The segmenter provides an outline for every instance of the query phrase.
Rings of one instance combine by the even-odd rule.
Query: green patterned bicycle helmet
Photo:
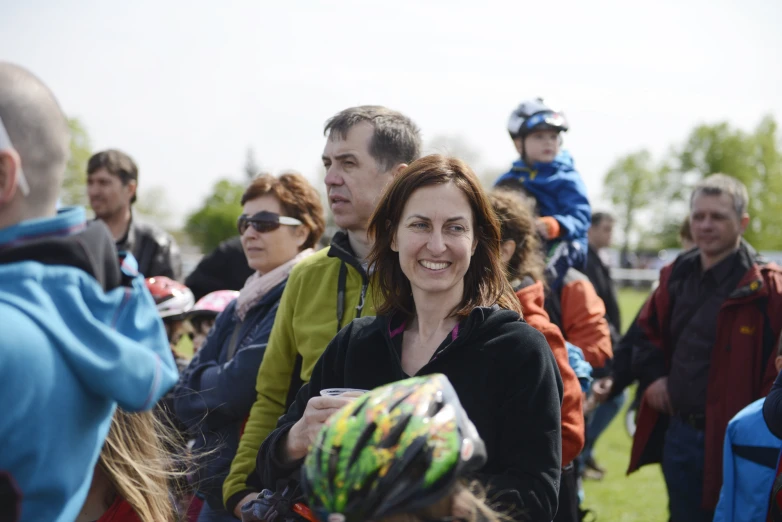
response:
[[[442,373],[412,378],[381,387],[360,397],[333,415],[319,433],[305,461],[302,471],[302,485],[312,509],[321,520],[331,522],[362,522],[400,513],[417,511],[435,503],[451,491],[457,480],[467,472],[480,469],[486,461],[485,446],[472,422],[468,418],[449,380]]]

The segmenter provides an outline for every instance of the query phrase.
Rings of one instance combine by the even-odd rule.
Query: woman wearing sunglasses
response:
[[[237,297],[218,317],[203,346],[182,376],[175,392],[175,411],[177,416],[190,430],[196,441],[193,452],[206,454],[199,466],[197,488],[205,502],[198,521],[236,521],[224,508],[222,500],[222,485],[236,451],[244,422],[256,397],[255,387],[258,370],[289,273],[297,263],[311,254],[325,228],[324,214],[319,195],[302,175],[288,173],[277,178],[264,174],[252,182],[242,197],[243,212],[237,222],[243,248],[249,265],[255,272],[247,281]]]

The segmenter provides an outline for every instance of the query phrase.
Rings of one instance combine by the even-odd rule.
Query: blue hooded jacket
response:
[[[739,412],[728,424],[724,443],[723,462],[723,483],[713,522],[743,522],[765,521],[768,512],[771,490],[776,474],[776,469],[782,441],[770,432],[763,418],[763,406],[765,397],[752,403]]]
[[[163,325],[142,277],[134,272],[132,256],[120,265],[112,237],[102,222],[87,223],[83,208],[65,208],[54,217],[31,220],[0,230],[0,320],[3,329],[0,344],[0,396],[3,406],[0,416],[0,470],[10,472],[22,494],[21,521],[71,522],[76,519],[85,500],[97,460],[117,405],[129,411],[149,410],[176,381],[177,373]]]
[[[586,240],[591,221],[591,209],[587,196],[587,190],[580,175],[575,169],[573,159],[567,151],[562,150],[551,164],[536,162],[530,169],[521,158],[514,162],[510,171],[502,175],[494,184],[498,184],[507,179],[521,180],[525,189],[537,200],[539,215],[554,217],[560,224],[562,231],[559,239],[581,242],[585,253],[587,247]]]

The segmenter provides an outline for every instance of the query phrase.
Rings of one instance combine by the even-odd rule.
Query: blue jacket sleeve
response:
[[[572,174],[556,187],[558,192],[557,196],[559,211],[551,216],[559,222],[563,231],[560,237],[564,239],[573,239],[586,238],[591,222],[591,207],[588,200],[586,187],[577,172],[573,170]]]
[[[141,276],[137,276],[126,286],[119,287],[105,293],[92,281],[81,288],[66,284],[56,289],[39,287],[40,292],[47,292],[57,314],[68,329],[62,332],[63,343],[81,347],[68,352],[70,367],[95,394],[112,398],[123,409],[133,412],[151,409],[176,383],[179,375],[165,331],[152,297],[149,293]]]
[[[252,338],[247,345],[239,349],[231,360],[223,363],[219,362],[221,354],[227,349],[236,323],[232,319],[234,307],[229,307],[222,313],[204,345],[188,367],[175,393],[174,405],[176,416],[191,429],[204,427],[215,430],[229,423],[241,420],[247,415],[256,397],[255,387],[257,375],[266,347],[278,306],[277,302],[255,326],[250,326]]]
[[[782,439],[782,372],[777,377],[764,403],[763,410],[764,419],[770,431],[777,437]]]
[[[734,510],[734,495],[735,491],[734,478],[734,466],[732,450],[732,432],[730,424],[725,435],[723,454],[723,484],[721,489],[718,503],[715,511],[714,522],[732,522]]]

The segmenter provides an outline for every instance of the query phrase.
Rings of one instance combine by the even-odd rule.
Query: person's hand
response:
[[[585,398],[583,404],[583,410],[585,415],[590,413],[595,410],[598,404],[593,394],[588,395],[584,394]]]
[[[355,396],[345,394],[335,397],[313,397],[309,401],[302,417],[294,425],[288,433],[285,448],[287,458],[291,460],[297,460],[306,456],[309,447],[315,439],[321,428],[330,416],[346,405],[355,400]]]
[[[539,235],[543,237],[545,239],[549,239],[549,231],[548,226],[543,220],[539,219],[537,220],[536,221],[536,229]]]
[[[242,520],[242,514],[241,510],[243,505],[253,500],[257,497],[258,493],[250,493],[243,498],[236,506],[234,510],[234,516]]]
[[[597,380],[593,383],[592,388],[593,395],[595,399],[598,403],[604,402],[608,397],[611,392],[613,384],[613,380],[610,376]]]
[[[659,412],[671,415],[673,412],[667,387],[668,381],[668,377],[661,377],[654,381],[647,389],[645,393],[645,396],[650,406]]]

